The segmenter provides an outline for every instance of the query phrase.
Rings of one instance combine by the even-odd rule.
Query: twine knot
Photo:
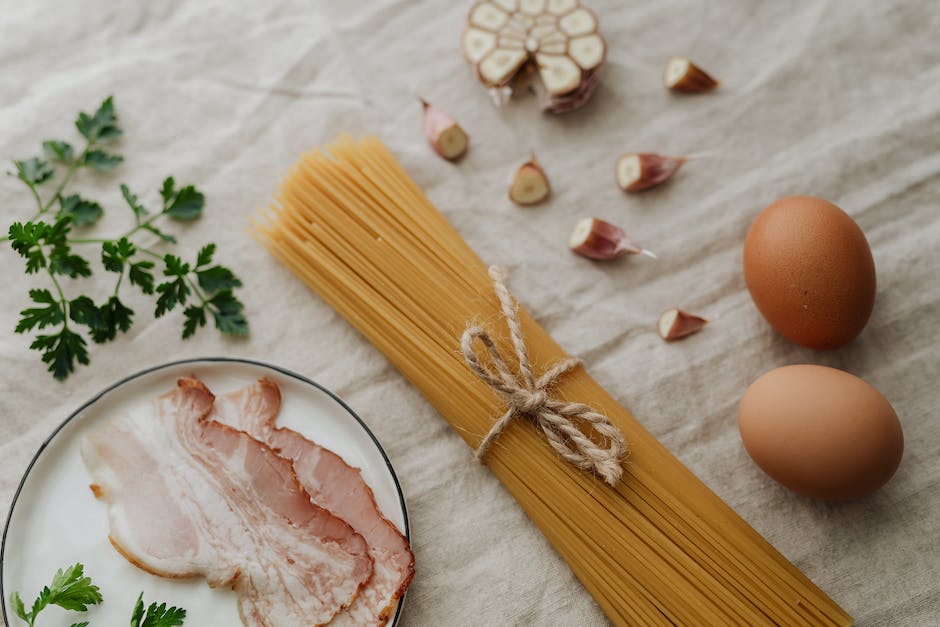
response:
[[[519,375],[513,375],[487,331],[478,325],[466,328],[461,340],[461,349],[467,365],[476,376],[505,398],[508,409],[495,423],[476,450],[476,458],[482,461],[494,441],[515,417],[524,416],[537,424],[545,434],[550,444],[562,458],[579,468],[596,471],[609,485],[614,485],[622,475],[621,461],[626,453],[626,444],[620,431],[607,417],[580,403],[569,403],[552,398],[547,390],[558,378],[582,364],[581,359],[571,358],[562,359],[536,379],[533,374],[518,317],[517,306],[505,285],[506,272],[494,265],[489,270],[508,328],[519,366]],[[575,425],[576,420],[589,424],[605,445],[598,445]],[[488,355],[491,366],[484,366],[479,353],[474,346],[474,341],[480,341]]]

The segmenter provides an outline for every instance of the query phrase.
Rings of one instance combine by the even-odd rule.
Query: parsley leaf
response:
[[[22,333],[37,327],[41,329],[47,326],[54,326],[60,324],[64,319],[64,314],[61,305],[48,289],[33,289],[29,291],[30,298],[36,303],[45,306],[28,308],[20,311],[20,319],[15,329],[15,333]]]
[[[249,325],[243,313],[244,306],[233,294],[231,290],[222,290],[210,298],[208,302],[215,307],[213,315],[217,329],[223,333],[234,335],[247,335],[249,331]]]
[[[139,225],[141,219],[149,213],[139,201],[137,196],[131,192],[126,184],[121,184],[120,189],[123,197],[134,213],[136,221]]]
[[[85,200],[76,194],[65,197],[59,197],[60,209],[57,215],[58,218],[69,217],[75,226],[86,226],[95,223],[103,214],[103,208],[96,202]]]
[[[205,245],[199,250],[197,257],[196,266],[197,269],[205,266],[211,263],[217,246],[213,243],[209,244]]]
[[[59,162],[68,165],[74,160],[74,151],[72,146],[67,142],[55,140],[47,140],[42,143],[44,155],[50,160]]]
[[[190,306],[183,311],[185,319],[183,329],[182,338],[186,339],[195,334],[197,329],[206,325],[207,319],[204,306]]]
[[[107,241],[102,244],[102,263],[105,269],[110,272],[120,273],[124,271],[125,264],[137,251],[136,247],[124,236],[118,240]]]
[[[69,626],[71,627],[88,627],[89,623],[90,622],[84,621],[80,623],[74,623]]]
[[[15,222],[10,226],[8,233],[12,248],[23,257],[27,259],[26,274],[32,274],[46,267],[46,258],[41,248],[50,225],[40,221],[23,223]]]
[[[159,294],[154,315],[160,317],[177,306],[186,304],[187,299],[191,291],[186,281],[186,277],[190,271],[190,264],[182,262],[179,257],[169,254],[164,256],[165,267],[162,273],[168,277],[173,277],[173,280],[160,283],[155,290]]]
[[[196,273],[200,288],[208,294],[212,294],[218,291],[232,288],[241,287],[242,283],[229,268],[219,265],[202,270],[198,270]]]
[[[82,164],[96,171],[105,172],[113,170],[123,161],[123,157],[119,155],[110,154],[103,151],[95,149],[88,152],[85,157]]]
[[[58,334],[37,336],[30,346],[31,349],[42,352],[42,361],[48,365],[48,370],[57,380],[64,380],[70,373],[74,372],[74,361],[86,366],[89,362],[86,342],[81,336],[64,326]]]
[[[160,604],[152,603],[144,610],[143,593],[141,593],[137,599],[130,623],[130,627],[176,627],[183,625],[186,614],[186,610],[181,608],[173,607],[167,607],[165,602]]]
[[[81,296],[69,302],[69,318],[78,324],[87,326],[91,329],[98,329],[103,327],[104,323],[101,312],[97,305],[87,296]]]
[[[10,597],[11,605],[13,605],[14,611],[18,617],[25,621],[30,621],[29,614],[26,612],[24,604],[18,593],[19,592],[13,592]]]
[[[29,626],[33,626],[39,613],[50,605],[55,605],[67,610],[76,611],[87,611],[89,605],[95,605],[102,602],[102,596],[98,587],[93,583],[89,577],[84,576],[83,565],[78,563],[68,568],[58,570],[49,585],[42,588],[28,613],[18,593],[14,592],[11,596],[11,601],[17,616],[27,622]]]
[[[130,264],[128,276],[131,284],[139,286],[144,294],[152,294],[154,291],[154,277],[151,271],[155,264],[153,262],[144,260]]]
[[[95,343],[104,343],[112,340],[116,337],[118,330],[125,333],[132,324],[134,311],[126,306],[115,296],[111,296],[106,303],[99,308],[101,322],[98,326],[91,329],[91,337]]]
[[[113,97],[108,96],[93,115],[81,112],[75,123],[77,130],[91,143],[106,142],[116,139],[121,136],[122,132],[118,125],[118,120],[113,105]]]
[[[188,185],[179,190],[175,190],[175,182],[173,177],[167,177],[160,192],[164,202],[164,213],[174,219],[181,221],[191,221],[200,217],[204,206],[204,195],[192,185]]]
[[[45,161],[33,156],[32,158],[24,160],[15,160],[14,162],[17,172],[17,177],[28,185],[32,186],[39,185],[49,180],[54,174],[54,168]]]
[[[49,271],[53,274],[68,276],[72,278],[91,276],[92,272],[89,265],[88,261],[82,257],[71,253],[71,249],[65,243],[54,247],[49,256]]]

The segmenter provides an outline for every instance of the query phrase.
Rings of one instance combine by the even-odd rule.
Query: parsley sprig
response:
[[[175,235],[164,230],[163,221],[190,222],[201,217],[206,199],[193,185],[178,186],[173,176],[165,178],[159,191],[161,207],[152,213],[125,183],[120,186],[121,193],[134,218],[134,227],[113,238],[75,238],[75,230],[94,224],[104,215],[104,207],[75,193],[66,194],[66,188],[78,170],[110,172],[124,160],[122,156],[104,149],[122,135],[112,98],[108,97],[93,114],[80,113],[74,125],[85,141],[80,151],[64,140],[47,140],[42,143],[44,156],[12,161],[16,171],[10,173],[25,184],[36,202],[36,213],[28,220],[11,224],[6,239],[25,262],[26,274],[45,273],[52,287],[29,290],[32,305],[21,311],[16,333],[37,332],[29,348],[39,351],[53,376],[61,381],[74,371],[76,362],[84,365],[90,362],[85,334],[95,343],[105,343],[130,330],[136,313],[120,298],[125,281],[145,295],[156,296],[153,315],[158,318],[179,307],[183,310],[182,338],[187,339],[211,319],[220,332],[231,335],[247,335],[249,328],[242,303],[233,292],[243,284],[229,268],[213,263],[216,244],[203,245],[192,262],[143,246],[135,238],[147,234],[158,237],[158,244],[178,244]],[[101,267],[116,276],[114,290],[102,301],[97,302],[87,295],[67,298],[63,282],[92,276],[91,263],[74,249],[84,245],[101,245]],[[58,169],[63,170],[58,185],[45,201],[39,190],[55,178]]]
[[[10,597],[10,602],[16,615],[30,627],[34,627],[37,618],[40,612],[50,605],[55,605],[70,611],[86,612],[89,606],[100,604],[103,600],[100,590],[84,572],[84,567],[80,562],[70,567],[58,570],[49,586],[44,586],[28,612],[18,592],[13,592]],[[167,607],[166,603],[152,603],[145,608],[142,591],[136,601],[130,621],[130,627],[178,627],[184,624],[187,610],[177,607]],[[70,627],[88,627],[88,621],[72,623]]]
[[[17,592],[12,593],[10,600],[16,615],[31,627],[33,627],[39,613],[50,605],[56,605],[66,610],[83,612],[87,610],[89,605],[95,605],[101,603],[103,599],[99,589],[84,573],[82,564],[78,563],[68,568],[58,570],[49,585],[43,587],[28,612],[20,596]],[[80,627],[89,623],[76,623],[71,627]]]
[[[178,607],[167,607],[165,603],[152,603],[144,610],[143,593],[141,593],[138,598],[133,612],[130,624],[131,627],[176,627],[183,625],[186,614],[186,610]]]

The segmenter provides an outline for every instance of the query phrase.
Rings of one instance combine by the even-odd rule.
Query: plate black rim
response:
[[[352,416],[369,437],[381,455],[391,476],[397,492],[403,515],[405,537],[411,543],[410,526],[406,503],[399,479],[384,448],[362,418],[339,396],[327,388],[313,380],[291,370],[266,362],[249,358],[214,356],[216,357],[198,357],[176,360],[143,369],[127,376],[104,388],[81,405],[59,424],[41,444],[27,466],[16,488],[0,540],[0,612],[6,625],[11,625],[7,610],[2,568],[6,550],[7,533],[20,495],[27,479],[36,463],[47,447],[66,425],[111,391],[135,379],[163,369],[199,362],[222,363],[241,363],[269,369],[312,386],[326,394]],[[407,592],[399,598],[395,614],[389,624],[393,627],[397,624],[403,608]]]

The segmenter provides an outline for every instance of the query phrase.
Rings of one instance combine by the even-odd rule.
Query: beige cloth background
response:
[[[562,118],[541,115],[531,97],[496,111],[457,51],[468,2],[69,2],[1,0],[0,5],[0,144],[4,158],[29,156],[46,137],[72,137],[72,116],[113,92],[126,134],[120,149],[128,160],[113,176],[79,175],[78,188],[105,203],[110,213],[101,232],[119,232],[130,219],[116,188],[124,180],[151,202],[164,175],[198,183],[208,197],[201,224],[178,230],[187,246],[217,240],[220,259],[238,270],[254,333],[248,341],[227,341],[210,329],[181,343],[178,315],[153,322],[144,298],[131,297],[139,312],[133,330],[110,346],[93,347],[93,363],[62,384],[53,381],[13,327],[29,286],[18,257],[2,250],[3,306],[0,310],[0,514],[4,517],[23,469],[47,433],[87,397],[129,372],[175,358],[220,354],[266,359],[314,378],[343,396],[373,427],[397,469],[409,503],[418,574],[408,596],[403,625],[591,625],[605,622],[594,603],[509,496],[443,421],[380,354],[252,241],[244,229],[246,215],[266,202],[280,175],[300,151],[342,131],[379,133],[483,259],[510,267],[512,289],[563,346],[586,359],[593,374],[692,470],[864,625],[940,625],[940,425],[937,421],[940,321],[940,7],[934,2],[595,1],[610,51],[601,86],[587,108]],[[744,453],[736,428],[736,403],[751,380],[777,365],[809,362],[842,367],[876,385],[892,402],[902,420],[908,449],[896,478],[874,497],[848,504],[818,504],[793,495],[764,476]],[[878,303],[864,335],[846,348],[822,354],[795,346],[773,334],[750,302],[740,271],[742,237],[758,211],[779,196],[806,192],[833,200],[856,218],[871,242],[879,276]],[[565,240],[577,217],[593,214],[619,223],[661,257],[600,266],[567,253]],[[690,162],[669,186],[641,196],[624,196],[613,183],[613,159],[627,150],[710,154]],[[434,157],[420,132],[419,94],[453,113],[473,136],[469,156],[456,167]],[[724,80],[720,92],[700,97],[673,98],[659,84],[665,59],[687,53]],[[525,210],[510,205],[504,195],[508,176],[534,148],[556,191],[549,204]],[[668,346],[654,332],[658,314],[676,305],[714,319],[705,332]],[[29,195],[15,178],[0,178],[3,224],[32,212]]]

